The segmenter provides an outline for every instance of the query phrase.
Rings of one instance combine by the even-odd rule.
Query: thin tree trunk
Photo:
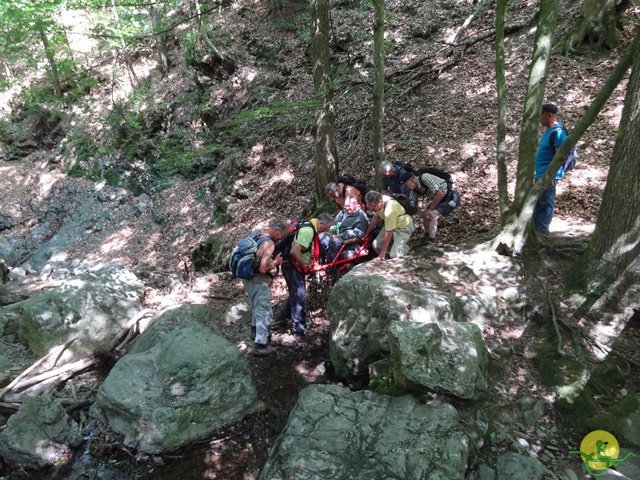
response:
[[[374,0],[374,78],[373,101],[372,130],[372,144],[374,164],[377,172],[378,167],[385,157],[384,134],[383,128],[384,122],[384,106],[385,100],[384,87],[385,81],[384,70],[385,66],[384,57],[384,39],[385,23],[384,0]],[[378,186],[382,180],[377,177]]]
[[[498,179],[498,191],[501,221],[503,222],[509,207],[507,184],[506,149],[507,100],[505,72],[504,24],[505,25],[506,6],[507,0],[498,0],[496,11],[496,81],[498,108],[497,131],[497,148],[496,155]]]
[[[515,210],[519,211],[532,184],[534,176],[535,154],[537,146],[541,108],[544,97],[551,54],[551,49],[557,17],[558,0],[542,0],[540,6],[540,14],[534,44],[534,48],[531,66],[520,135],[517,176],[514,202]]]
[[[210,39],[208,35],[206,26],[204,22],[201,13],[201,6],[199,1],[195,0],[195,8],[197,13],[198,25],[198,32],[200,36],[203,41],[209,48],[217,59],[222,62],[226,59],[216,47]]]
[[[129,56],[127,52],[127,47],[126,43],[122,34],[122,29],[118,11],[115,2],[115,0],[111,0],[112,7],[112,11],[114,16],[120,37],[122,49],[122,53],[125,64],[130,75],[130,81],[132,85],[136,85],[139,83],[137,77],[133,68],[130,62]]]
[[[159,65],[165,75],[169,73],[170,64],[167,52],[164,34],[160,33],[156,33],[162,30],[158,16],[157,9],[153,6],[149,6],[149,12],[153,31],[159,58]]]
[[[49,64],[51,71],[54,91],[57,96],[62,96],[62,89],[59,75],[55,58],[48,39],[42,27],[38,27],[38,32],[44,48],[45,55]]]
[[[331,61],[329,43],[329,0],[311,0],[311,46],[314,65],[313,69],[314,89],[315,98],[321,102],[322,106],[319,112],[316,122],[316,205],[319,205],[326,201],[325,187],[330,182],[335,181],[338,174],[338,157],[335,139],[335,125],[334,90],[331,66]]]
[[[629,46],[619,61],[614,70],[600,90],[583,116],[576,124],[565,141],[556,153],[545,173],[533,186],[528,192],[518,209],[513,208],[510,217],[501,232],[491,243],[491,247],[504,254],[519,254],[523,248],[526,235],[526,228],[531,218],[536,201],[542,192],[551,181],[569,153],[587,129],[594,121],[606,102],[625,75],[632,63],[640,44],[640,29],[634,40]]]

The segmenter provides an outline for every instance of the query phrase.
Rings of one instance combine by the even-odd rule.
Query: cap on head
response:
[[[406,181],[411,179],[414,175],[410,172],[405,170],[400,174],[400,181],[401,183],[405,183]]]
[[[286,222],[289,227],[291,232],[295,231],[296,230],[298,226],[298,222],[296,220],[290,219],[286,221]]]
[[[556,105],[552,103],[542,104],[542,113],[552,113],[550,114],[556,115],[558,111],[558,109]]]

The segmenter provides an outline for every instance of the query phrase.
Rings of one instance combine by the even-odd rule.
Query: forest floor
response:
[[[99,231],[91,232],[67,254],[88,263],[115,262],[133,270],[148,286],[144,306],[154,311],[181,303],[204,303],[224,311],[245,295],[240,282],[219,273],[193,271],[190,254],[209,234],[226,238],[230,244],[270,217],[296,218],[311,200],[314,187],[312,135],[307,132],[290,138],[285,136],[261,139],[248,156],[249,168],[239,181],[254,194],[240,198],[228,209],[233,222],[223,227],[212,227],[210,222],[216,199],[208,178],[174,181],[168,188],[149,198],[154,211],[127,221],[126,229],[118,217],[110,218]],[[440,225],[439,246],[467,245],[490,238],[499,228],[495,155],[495,92],[493,39],[454,52],[458,61],[442,71],[427,71],[410,91],[390,98],[386,109],[388,157],[417,164],[431,163],[453,172],[463,200],[459,211]],[[250,355],[249,325],[232,325],[224,336],[244,351],[265,410],[216,433],[210,440],[171,455],[150,457],[132,452],[121,443],[117,435],[105,434],[94,443],[91,464],[102,465],[100,478],[163,479],[255,479],[277,437],[281,433],[301,388],[312,383],[340,383],[333,375],[327,351],[328,321],[324,305],[328,292],[320,290],[310,294],[310,332],[303,342],[294,338],[283,328],[273,330],[272,341],[278,350],[274,357],[257,358]],[[592,232],[606,178],[626,85],[624,81],[578,145],[581,157],[577,168],[559,185],[556,215],[552,224],[550,245],[585,241]],[[394,47],[388,59],[389,78],[399,84],[421,65],[435,65],[446,60],[447,43],[473,9],[471,2],[464,2],[466,10],[458,12],[444,0],[417,7],[397,2],[389,27]],[[50,159],[54,153],[38,151],[18,162],[1,162],[2,176],[12,183],[0,193],[4,205],[18,205],[33,197],[33,208],[21,209],[22,223],[10,233],[32,230],[42,217],[42,202],[73,205],[73,189],[93,188],[87,180],[67,179]],[[560,106],[562,120],[574,125],[597,92],[623,48],[610,53],[577,58],[553,57],[547,98]],[[525,29],[507,37],[507,65],[510,108],[507,143],[510,185],[514,184],[519,128],[534,30]],[[242,46],[295,44],[290,31],[274,29],[273,15],[284,21],[295,13],[284,8],[275,14],[265,9],[260,17],[226,16],[226,29],[251,32],[251,39],[228,53],[237,59],[238,71],[254,68]],[[539,384],[538,365],[527,354],[526,344],[541,333],[534,323],[527,336],[514,340],[514,372],[529,372],[520,379],[513,377],[513,391],[530,391],[533,380],[542,399],[545,388]],[[549,299],[540,287],[540,279],[548,283],[550,291],[561,291],[562,273],[572,259],[563,258],[545,266],[522,288],[529,293],[533,310],[544,308]],[[366,135],[341,139],[341,170],[374,178]],[[309,96],[312,84],[302,47],[277,58],[279,73],[287,69],[293,95]],[[549,405],[541,422],[554,426],[553,443],[568,448],[577,448],[584,432]],[[338,109],[339,131],[349,132],[363,128],[351,115],[371,109],[368,96],[357,96]],[[179,97],[192,73],[180,67],[170,79],[157,79],[158,98]],[[349,38],[362,22],[359,9],[341,10],[335,21],[342,38]],[[19,344],[3,340],[2,352],[25,367],[33,360]],[[523,1],[514,3],[509,19],[514,22],[533,16],[536,3]],[[468,36],[492,29],[491,10],[477,17],[466,32]],[[56,284],[53,279],[35,279],[15,289],[29,294]],[[275,279],[272,290],[274,307],[280,306],[287,293],[281,277]],[[82,478],[75,466],[49,472],[47,478]],[[434,18],[445,19],[438,35],[424,35],[416,30],[430,26]],[[93,372],[76,380],[89,391],[95,389],[99,378]],[[566,31],[578,10],[573,4],[567,8],[559,32]],[[559,454],[558,463],[579,471],[580,461]],[[12,479],[39,478],[31,472],[13,471],[4,475]],[[640,336],[638,325],[631,325],[625,334],[637,341]],[[122,202],[135,204],[143,200],[130,194]],[[540,254],[528,249],[529,261],[534,265]],[[367,57],[364,46],[349,55]],[[73,417],[85,423],[86,414],[76,411]],[[181,65],[180,52],[173,52],[175,65]],[[637,352],[629,352],[629,358],[640,364]],[[217,182],[234,183],[236,179],[222,177]],[[630,37],[628,28],[621,34],[624,42]],[[106,88],[101,102],[110,102]]]

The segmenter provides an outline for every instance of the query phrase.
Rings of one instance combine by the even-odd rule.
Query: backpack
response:
[[[403,162],[392,162],[395,167],[398,168],[403,169],[409,172],[414,175],[416,175],[418,171],[411,163]]]
[[[578,152],[576,147],[574,146],[565,160],[563,166],[563,170],[565,173],[570,171],[574,169],[576,165],[578,157]],[[560,125],[559,129],[557,127],[551,134],[550,137],[550,145],[555,147],[554,142],[554,136],[558,130],[561,129],[568,135],[568,132],[564,125]]]
[[[262,234],[261,230],[256,230],[239,242],[233,249],[231,253],[229,264],[230,271],[235,277],[243,279],[249,279],[253,277],[257,269],[257,263],[256,254],[261,244],[270,239],[270,237]]]
[[[342,195],[344,198],[346,190],[346,186],[352,186],[359,190],[363,199],[368,191],[368,187],[365,182],[361,180],[350,174],[344,174],[337,177],[337,183],[341,183],[344,185],[343,188]]]
[[[447,185],[447,194],[449,194],[453,188],[453,179],[449,173],[434,167],[424,167],[417,171],[416,174],[422,187],[426,187],[422,182],[421,175],[427,173],[441,178],[446,181]]]
[[[320,252],[320,244],[317,233],[311,222],[307,220],[301,220],[293,231],[286,237],[276,243],[276,247],[273,254],[274,257],[280,254],[285,261],[291,261],[291,256],[290,251],[294,240],[297,238],[299,230],[304,227],[309,227],[313,228],[314,234],[313,240],[311,245],[308,249],[303,249],[303,253],[312,250],[312,258],[316,259],[319,258]]]
[[[404,208],[406,214],[412,216],[418,213],[418,207],[417,202],[409,197],[402,195],[393,198]]]

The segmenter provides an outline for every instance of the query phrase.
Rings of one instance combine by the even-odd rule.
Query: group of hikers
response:
[[[269,355],[276,352],[269,344],[269,327],[273,319],[269,287],[272,269],[281,266],[289,295],[277,315],[277,324],[291,321],[293,336],[304,337],[306,333],[306,276],[317,260],[330,274],[337,259],[350,259],[363,253],[363,244],[369,244],[372,250],[365,253],[372,259],[399,258],[407,253],[409,240],[415,229],[412,216],[419,214],[424,226],[423,245],[434,247],[439,219],[449,216],[460,204],[460,194],[453,188],[451,175],[435,168],[418,169],[407,163],[382,161],[378,168],[382,187],[380,192],[367,189],[366,184],[349,175],[344,175],[326,186],[326,193],[340,211],[335,217],[327,213],[321,213],[315,219],[300,222],[273,220],[264,228],[253,233],[253,248],[244,258],[248,259],[249,275],[240,275],[234,268],[234,255],[239,256],[244,253],[234,249],[231,262],[232,272],[242,279],[252,307],[252,334],[254,355]],[[535,182],[541,178],[568,134],[563,124],[557,121],[558,106],[548,103],[541,106],[540,124],[546,129],[538,144],[535,162]],[[576,155],[574,148],[572,163],[568,159],[539,198],[534,210],[532,219],[535,230],[540,234],[547,235],[555,207],[556,185],[568,170],[574,168]],[[421,210],[418,206],[419,197],[423,197],[425,207]],[[371,219],[364,211],[372,212]]]
[[[340,259],[346,262],[355,257],[371,259],[400,258],[408,252],[408,242],[415,229],[412,215],[420,214],[424,224],[425,233],[422,243],[428,246],[435,245],[438,220],[451,214],[460,205],[460,194],[453,188],[450,175],[436,169],[416,169],[409,164],[382,161],[377,169],[382,181],[382,191],[367,190],[365,184],[349,175],[339,177],[337,182],[331,182],[325,187],[326,194],[339,211],[335,217],[328,213],[321,213],[314,219],[297,222],[277,219],[270,221],[266,227],[253,232],[249,259],[253,261],[253,271],[247,276],[234,271],[234,258],[246,253],[237,247],[232,254],[231,265],[233,273],[242,280],[252,308],[252,338],[254,342],[252,353],[256,355],[271,355],[276,351],[269,343],[269,327],[273,320],[270,291],[271,271],[280,266],[289,294],[276,317],[276,324],[291,322],[291,335],[304,338],[306,332],[306,276],[316,262],[324,266],[328,277],[336,274],[335,261]],[[420,197],[425,197],[425,207],[421,212],[418,206]],[[366,210],[372,213],[371,218],[367,215]]]

